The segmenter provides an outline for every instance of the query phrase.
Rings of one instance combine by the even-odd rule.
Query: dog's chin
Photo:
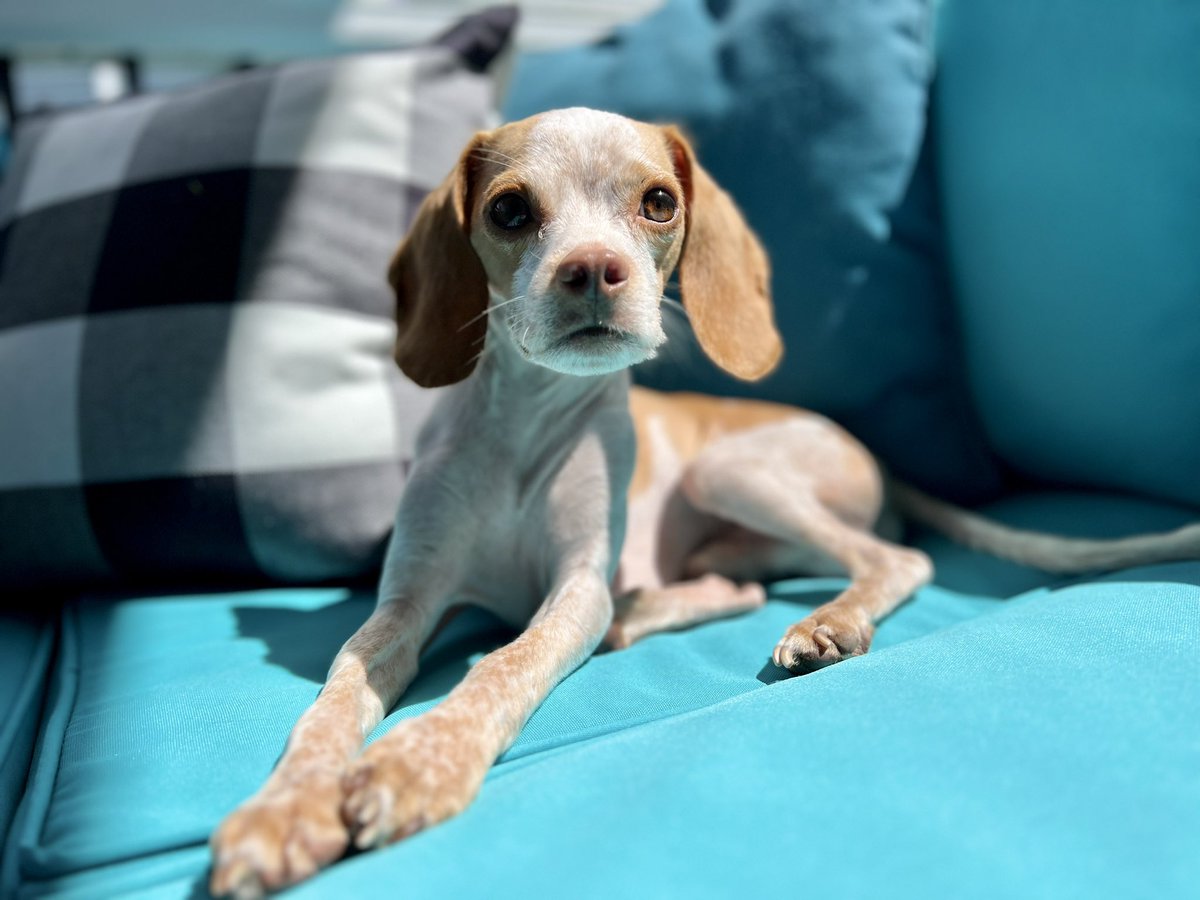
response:
[[[604,326],[590,326],[577,329],[552,342],[544,350],[527,352],[530,361],[561,374],[584,376],[602,375],[622,370],[656,356],[658,344],[631,333]]]

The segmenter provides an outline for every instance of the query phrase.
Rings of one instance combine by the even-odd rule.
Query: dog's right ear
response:
[[[404,374],[424,388],[452,384],[466,378],[473,370],[487,332],[488,283],[486,273],[469,240],[473,190],[473,176],[479,163],[476,154],[482,143],[482,135],[474,137],[445,181],[425,198],[408,233],[391,262],[388,278],[396,297],[397,338],[394,357]]]

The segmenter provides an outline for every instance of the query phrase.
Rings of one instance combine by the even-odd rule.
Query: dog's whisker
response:
[[[473,356],[464,364],[464,368],[470,369],[476,365],[483,358],[487,348],[485,347]]]
[[[525,295],[519,295],[508,300],[487,306],[483,311],[466,321],[458,330],[460,332],[481,319],[486,317],[496,310],[513,303],[526,299]]]

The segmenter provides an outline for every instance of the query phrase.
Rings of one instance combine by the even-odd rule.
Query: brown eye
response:
[[[527,224],[533,217],[527,201],[519,194],[511,192],[503,194],[494,200],[490,208],[489,214],[492,222],[498,227],[505,230],[516,230]]]
[[[655,188],[646,193],[643,197],[640,212],[644,218],[657,223],[664,223],[669,222],[674,218],[677,207],[675,199],[665,189]]]

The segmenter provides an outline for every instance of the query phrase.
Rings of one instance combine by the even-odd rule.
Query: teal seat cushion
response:
[[[600,740],[572,745],[533,764],[500,767],[479,804],[448,826],[382,854],[361,856],[344,864],[336,889],[378,895],[381,883],[405,897],[655,897],[754,897],[799,892],[807,885],[846,897],[1109,898],[1192,895],[1200,875],[1200,783],[1195,764],[1200,702],[1195,687],[1195,655],[1200,639],[1200,565],[1144,570],[1094,584],[1034,592],[984,616],[808,677],[790,680]],[[331,885],[314,882],[295,892],[297,898],[323,898]],[[693,673],[659,670],[654,673],[678,684]]]
[[[921,156],[928,82],[932,71],[932,0],[733,0],[669,0],[659,11],[595,45],[520,56],[503,111],[511,119],[562,106],[595,106],[648,121],[679,123],[691,135],[703,164],[736,200],[770,252],[776,314],[787,352],[776,374],[753,386],[720,374],[696,349],[683,320],[668,318],[670,341],[656,362],[640,368],[636,377],[660,389],[753,395],[815,409],[842,422],[902,476],[946,496],[977,501],[995,496],[1002,480],[963,387],[960,347],[944,273],[932,160]]]
[[[10,609],[0,611],[0,845],[1,847],[24,789],[34,748],[54,645],[56,623],[44,613],[36,614]]]
[[[1200,96],[1200,5],[1162,0],[945,0],[939,28],[939,73],[935,99],[939,166],[949,246],[974,396],[992,444],[1005,460],[1030,476],[1055,482],[1130,491],[1200,506]]]
[[[627,651],[597,655],[555,690],[493,772],[476,803],[460,818],[394,848],[345,860],[296,892],[298,896],[514,897],[523,896],[751,896],[816,878],[853,896],[914,895],[1025,897],[1033,883],[1052,896],[1127,896],[1151,882],[1168,895],[1200,876],[1191,848],[1200,837],[1200,784],[1193,758],[1200,733],[1195,659],[1200,646],[1200,564],[1177,564],[1090,580],[1038,577],[1012,599],[1004,576],[970,590],[929,586],[881,625],[872,654],[802,678],[779,678],[768,652],[787,625],[840,588],[838,580],[797,579],[773,585],[769,605],[751,615],[651,638]],[[86,598],[68,609],[43,748],[10,843],[1,892],[23,897],[204,897],[207,835],[225,813],[257,788],[276,760],[294,719],[315,696],[331,656],[371,608],[369,596],[331,588],[167,597]],[[443,697],[476,657],[512,634],[481,613],[460,617],[425,653],[422,676],[377,733]],[[1174,525],[1182,513],[1097,498],[1063,500],[1092,520],[1072,519],[1076,531],[1149,521]],[[1049,522],[1060,498],[1032,498],[1000,512]]]

